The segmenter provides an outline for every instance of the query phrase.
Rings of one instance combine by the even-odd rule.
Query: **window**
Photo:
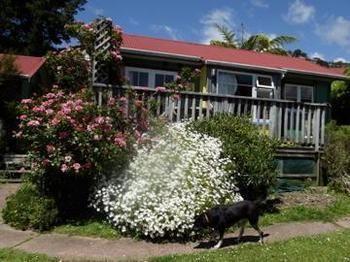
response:
[[[147,72],[129,71],[129,75],[128,73],[130,83],[131,85],[136,86],[147,87],[149,82],[149,75]]]
[[[174,80],[174,75],[164,74],[156,73],[155,76],[155,87],[162,86],[167,83],[175,81]]]
[[[311,86],[305,86],[290,84],[286,84],[285,87],[285,99],[290,100],[301,102],[313,102],[313,87]]]
[[[273,84],[272,77],[270,76],[257,76],[257,82],[256,86],[258,87],[273,88]]]
[[[252,95],[253,81],[253,76],[248,74],[243,74],[226,71],[219,70],[218,75],[218,79],[217,83],[216,92],[218,94],[233,95],[242,96],[246,96],[251,97]]]
[[[163,86],[167,83],[174,81],[175,77],[178,74],[175,72],[159,70],[155,70],[143,68],[130,67],[126,67],[125,69],[125,73],[128,78],[131,85],[134,86],[147,87],[154,88],[159,86]]]

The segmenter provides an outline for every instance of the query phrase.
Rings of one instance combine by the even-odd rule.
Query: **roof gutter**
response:
[[[317,76],[329,78],[336,80],[345,80],[349,81],[350,79],[350,77],[348,77],[344,75],[338,75],[323,73],[318,73],[301,70],[290,69],[286,69],[286,72],[290,73],[301,74],[313,76]]]
[[[164,52],[147,50],[141,49],[137,49],[131,48],[121,47],[121,51],[124,52],[126,52],[132,54],[137,54],[150,55],[162,57],[174,58],[186,60],[191,61],[201,62],[204,60],[200,57],[196,56],[183,55],[170,53]]]
[[[270,68],[272,67],[255,66],[247,64],[243,64],[239,63],[228,62],[213,60],[207,60],[206,59],[205,64],[212,65],[231,66],[244,69],[252,69],[265,71],[270,72],[275,72],[283,74],[287,72],[287,70],[282,69]]]

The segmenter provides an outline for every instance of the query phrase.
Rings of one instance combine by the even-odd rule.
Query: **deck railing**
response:
[[[229,113],[238,116],[248,115],[254,124],[258,126],[272,137],[280,140],[286,143],[314,147],[317,152],[324,144],[326,115],[329,108],[327,104],[309,103],[298,103],[294,101],[281,100],[236,96],[191,92],[186,91],[180,93],[177,100],[168,92],[156,92],[154,88],[133,87],[132,89],[138,98],[144,101],[147,106],[155,115],[165,117],[172,122],[177,122],[189,119],[195,119],[208,118],[219,113]],[[108,86],[103,84],[97,84],[94,86],[96,94],[96,100],[99,105],[104,104],[108,96],[125,96],[127,87]]]

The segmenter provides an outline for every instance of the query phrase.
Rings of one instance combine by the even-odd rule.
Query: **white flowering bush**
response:
[[[218,139],[189,130],[182,124],[175,124],[168,127],[166,132],[160,135],[157,139],[153,139],[150,145],[139,148],[136,156],[132,161],[124,179],[117,181],[109,181],[107,185],[97,191],[93,201],[93,205],[97,211],[104,212],[111,223],[123,232],[135,234],[152,238],[175,237],[186,237],[191,231],[195,215],[218,204],[222,204],[241,200],[240,194],[234,193],[236,189],[232,183],[231,176],[224,170],[230,160],[221,157],[222,153],[222,144]]]

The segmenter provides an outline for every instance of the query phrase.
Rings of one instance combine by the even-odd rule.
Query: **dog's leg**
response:
[[[263,241],[264,234],[260,229],[257,224],[251,224],[254,229],[259,233],[260,238],[259,243],[261,244],[265,243]]]
[[[225,229],[219,229],[220,237],[219,241],[218,242],[214,247],[214,249],[219,249],[221,246],[223,242],[224,230]]]
[[[239,234],[237,239],[237,243],[239,244],[242,236],[243,236],[245,224],[246,224],[246,221],[244,221],[240,223],[240,229]]]

